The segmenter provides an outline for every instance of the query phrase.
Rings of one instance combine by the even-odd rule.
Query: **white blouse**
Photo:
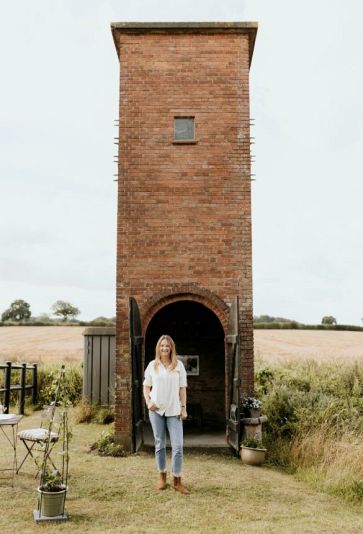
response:
[[[172,371],[160,363],[156,372],[154,368],[154,359],[148,365],[145,371],[145,377],[143,385],[152,388],[150,395],[151,400],[159,408],[155,410],[159,415],[172,416],[176,416],[180,415],[181,409],[179,390],[182,387],[187,387],[187,377],[184,365],[179,359],[176,368]]]

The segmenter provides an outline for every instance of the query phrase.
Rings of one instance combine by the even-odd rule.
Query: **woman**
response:
[[[150,362],[145,371],[145,377],[143,385],[143,390],[145,401],[149,410],[149,416],[153,431],[155,443],[155,455],[157,468],[159,472],[159,479],[156,487],[161,490],[166,489],[166,428],[169,433],[172,450],[172,462],[173,488],[183,494],[190,493],[181,481],[183,457],[183,431],[182,420],[187,419],[186,404],[186,389],[187,385],[186,372],[183,363],[177,359],[175,344],[171,337],[163,334],[157,342],[154,360]]]

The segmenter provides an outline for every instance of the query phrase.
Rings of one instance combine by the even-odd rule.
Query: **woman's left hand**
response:
[[[180,417],[181,420],[186,420],[188,416],[187,417],[187,413],[186,408],[182,407],[184,408],[181,408]]]

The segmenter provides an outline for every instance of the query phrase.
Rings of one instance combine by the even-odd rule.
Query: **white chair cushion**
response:
[[[20,431],[18,434],[19,439],[29,441],[46,441],[48,438],[49,434],[47,429],[41,428],[34,428],[36,429],[31,429]],[[51,432],[51,441],[55,441],[58,440],[58,434],[54,432]]]

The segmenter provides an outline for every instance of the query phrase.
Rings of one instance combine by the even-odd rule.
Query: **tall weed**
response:
[[[89,423],[108,424],[113,422],[115,418],[115,413],[114,406],[102,406],[92,403],[87,400],[83,399],[77,405],[74,416],[77,423]]]
[[[282,367],[271,369],[260,363],[256,375],[256,394],[263,400],[264,411],[269,419],[264,429],[264,439],[269,451],[269,461],[273,464],[286,467],[296,472],[300,478],[304,478],[325,491],[341,495],[350,500],[360,500],[363,496],[363,365],[320,364],[314,361],[305,361],[298,364],[289,363]]]

